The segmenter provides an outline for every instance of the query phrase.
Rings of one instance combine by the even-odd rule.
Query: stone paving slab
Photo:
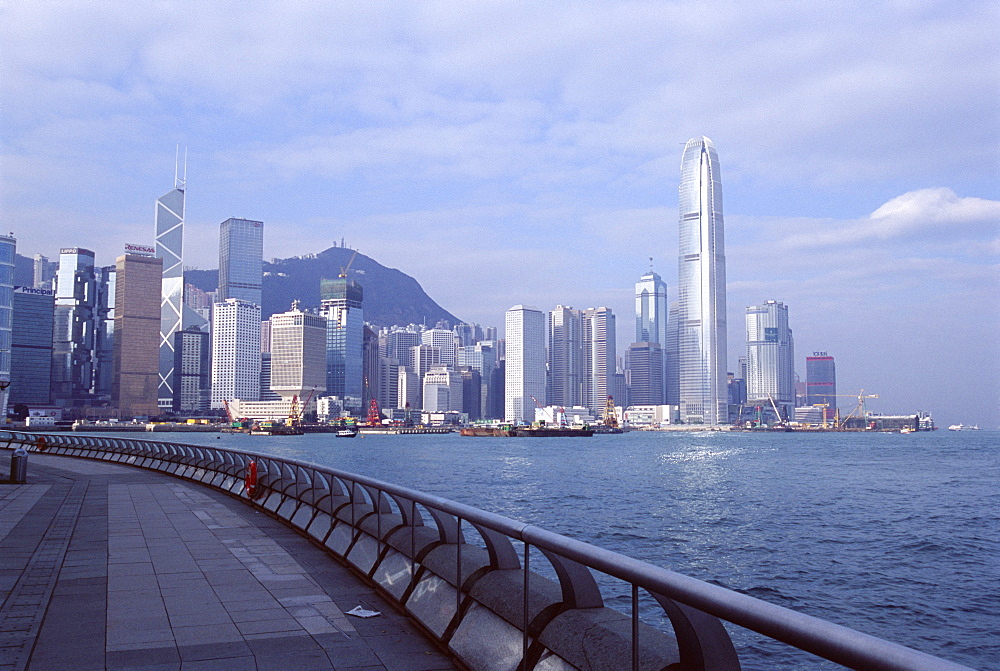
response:
[[[0,671],[35,669],[47,671],[103,669],[278,669],[285,671],[301,669],[438,671],[457,668],[413,624],[325,552],[282,523],[225,494],[158,473],[121,465],[32,453],[27,485],[0,484]],[[384,613],[378,618],[360,621],[343,614],[361,602]],[[9,455],[0,452],[0,473],[9,472]]]

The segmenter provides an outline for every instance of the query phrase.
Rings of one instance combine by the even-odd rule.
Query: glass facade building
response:
[[[343,278],[321,280],[321,314],[326,320],[326,394],[343,399],[345,409],[355,415],[362,412],[364,339],[363,290],[357,282]]]
[[[210,334],[195,327],[190,327],[175,333],[175,381],[174,412],[184,414],[198,414],[210,408],[211,377]]]
[[[218,301],[234,298],[262,306],[263,248],[263,222],[236,218],[230,218],[220,224]]]
[[[505,373],[505,421],[532,423],[535,417],[535,402],[532,397],[539,400],[546,398],[546,315],[537,309],[521,305],[515,305],[506,312],[505,319],[506,344]]]
[[[161,278],[159,364],[158,403],[163,410],[171,410],[174,403],[174,334],[183,328],[183,230],[185,214],[185,183],[175,178],[175,188],[156,200],[155,215],[155,255],[162,259],[163,266]]]
[[[813,356],[806,358],[807,405],[826,404],[826,413],[827,419],[832,419],[835,415],[837,407],[836,390],[836,370],[834,357],[830,356],[825,352],[813,352]]]
[[[0,419],[6,420],[9,389],[9,384],[11,377],[13,296],[16,252],[16,239],[9,235],[0,235],[0,381],[4,382],[0,391]]]
[[[584,361],[583,350],[583,320],[581,311],[560,305],[548,313],[548,353],[549,371],[548,404],[565,407],[570,407],[584,405],[583,394]]]
[[[728,421],[727,392],[727,336],[723,204],[719,160],[713,144],[707,137],[688,140],[682,155],[679,190],[678,365],[678,389],[681,420],[688,423],[721,424]]]
[[[792,332],[788,322],[788,308],[779,302],[770,300],[760,305],[746,307],[747,355],[747,403],[770,407],[772,402],[781,408],[785,419],[793,418],[795,403],[794,349]]]
[[[9,394],[11,404],[22,403],[28,405],[48,405],[51,401],[52,344],[55,291],[18,286],[13,293],[13,304],[11,342],[11,371]]]

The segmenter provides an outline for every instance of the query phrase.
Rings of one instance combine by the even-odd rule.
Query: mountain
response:
[[[462,322],[430,298],[415,279],[396,269],[385,267],[369,257],[345,247],[333,247],[314,255],[264,262],[262,319],[267,319],[273,314],[289,310],[293,300],[300,300],[302,308],[318,308],[320,303],[319,288],[321,279],[334,279],[350,261],[349,276],[363,286],[364,296],[363,303],[365,320],[379,326],[404,325],[411,323],[425,323],[431,327],[440,320],[446,320],[453,325]],[[215,291],[218,284],[218,270],[186,270],[185,281],[205,291]]]

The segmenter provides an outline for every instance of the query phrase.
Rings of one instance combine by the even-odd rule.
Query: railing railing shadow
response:
[[[740,661],[722,620],[848,667],[868,669],[962,669],[966,667],[530,525],[463,504],[357,474],[295,460],[221,448],[122,438],[1,432],[0,446],[109,461],[164,472],[225,491],[269,512],[315,540],[378,587],[471,669],[537,669],[740,670]],[[606,607],[593,570],[624,581],[631,587],[631,612],[627,614]],[[659,604],[673,628],[672,636],[640,621],[639,603],[642,590]],[[531,568],[540,554],[551,566],[554,581]]]

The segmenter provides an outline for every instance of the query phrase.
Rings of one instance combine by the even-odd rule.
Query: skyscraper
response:
[[[228,299],[224,302],[215,304],[212,334],[212,379],[211,408],[222,408],[229,400],[258,401],[260,393],[260,367],[261,363],[260,338],[261,309],[259,305],[236,299]]]
[[[682,156],[679,195],[678,364],[680,417],[684,422],[716,425],[727,421],[727,364],[726,287],[722,193],[719,160],[713,144],[706,136],[688,140]]]
[[[421,335],[422,343],[426,345],[431,345],[440,349],[440,364],[444,366],[454,367],[455,363],[455,335],[453,331],[448,329],[432,328],[424,331]]]
[[[195,327],[189,327],[175,333],[175,380],[174,413],[196,414],[207,410],[211,404],[211,341],[210,334]]]
[[[516,304],[506,312],[505,321],[506,338],[505,369],[505,422],[534,422],[535,398],[540,401],[546,397],[546,315],[534,308]]]
[[[304,403],[311,394],[312,402],[326,391],[326,320],[322,317],[300,311],[297,301],[288,312],[271,315],[271,389],[287,400],[298,395],[300,403]]]
[[[180,176],[175,165],[175,187],[156,201],[155,214],[155,255],[163,260],[161,289],[159,361],[158,405],[165,410],[172,410],[174,395],[174,334],[183,328],[183,229],[185,214],[185,178]]]
[[[9,391],[11,403],[37,404],[46,405],[51,402],[52,343],[54,308],[54,290],[18,287],[13,292],[13,305],[11,353],[11,385]]]
[[[158,415],[160,304],[163,259],[125,253],[116,260],[116,274],[111,399],[121,416],[127,418]]]
[[[784,407],[784,419],[792,418],[795,405],[794,351],[792,333],[788,323],[788,309],[780,302],[769,300],[760,305],[746,307],[747,351],[747,399],[749,403],[770,407],[772,402],[779,407]]]
[[[555,406],[570,407],[583,405],[584,354],[583,349],[583,320],[581,311],[559,305],[548,314],[549,346],[548,352],[550,384],[548,391],[548,403]]]
[[[601,307],[584,309],[582,319],[582,341],[584,357],[584,367],[582,399],[584,405],[594,413],[602,413],[606,406],[608,395],[614,395],[615,389],[614,377],[617,371],[616,336],[616,319],[610,308]],[[618,401],[625,402],[619,397]]]
[[[220,224],[218,302],[234,298],[262,306],[263,222],[237,218],[230,218]]]
[[[11,235],[0,235],[0,380],[4,383],[0,389],[0,419],[6,420],[7,415],[8,391],[11,375],[12,321],[15,261],[16,255],[16,239]]]
[[[813,352],[813,356],[806,358],[807,405],[826,404],[826,415],[828,420],[834,417],[837,409],[836,390],[836,370],[834,358],[825,352]]]
[[[653,342],[637,342],[631,344],[628,351],[629,363],[629,384],[630,390],[629,405],[663,405],[663,374],[662,349],[659,343]]]
[[[636,329],[635,342],[653,342],[658,343],[662,346],[666,344],[668,311],[667,302],[667,286],[658,274],[650,270],[639,279],[635,286],[636,296]]]
[[[356,414],[362,412],[363,382],[363,335],[364,323],[362,286],[355,281],[342,278],[321,280],[321,314],[326,320],[327,333],[326,350],[326,394],[343,399],[345,409]]]

